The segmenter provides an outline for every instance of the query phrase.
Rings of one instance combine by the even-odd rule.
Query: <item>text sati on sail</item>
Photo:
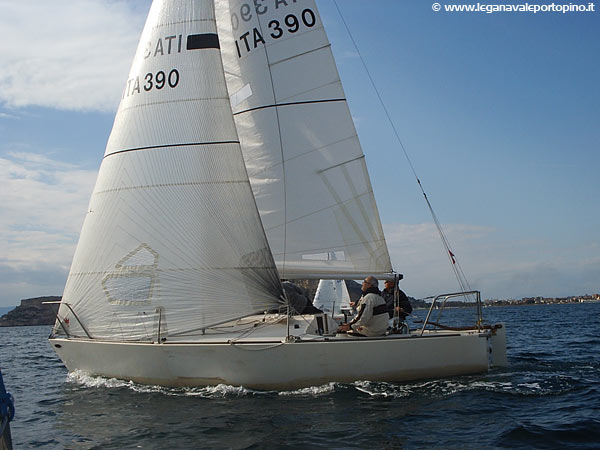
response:
[[[200,34],[175,34],[158,37],[147,42],[144,48],[143,55],[144,61],[164,56],[181,54],[182,52],[199,50],[212,48],[216,49],[220,48],[218,35],[214,33],[204,33]],[[122,99],[133,95],[162,90],[164,88],[169,88],[173,89],[178,86],[181,76],[181,71],[176,67],[167,69],[154,71],[142,71],[145,73],[130,76],[123,92]]]

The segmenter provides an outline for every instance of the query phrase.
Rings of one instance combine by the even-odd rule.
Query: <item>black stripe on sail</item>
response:
[[[344,98],[338,98],[334,99],[316,100],[305,101],[301,101],[284,103],[265,105],[252,108],[236,112],[233,114],[234,116],[257,110],[272,108],[286,106],[300,105],[309,104],[328,103],[337,102],[344,102],[347,100]]]
[[[137,151],[151,150],[168,148],[173,147],[178,147],[201,146],[211,145],[234,144],[239,144],[240,142],[236,140],[230,141],[218,141],[204,142],[190,143],[168,144],[142,147],[123,149],[112,152],[103,157],[106,158],[113,155]]]
[[[196,34],[187,36],[187,44],[186,49],[189,50],[207,49],[210,48],[220,49],[218,35],[214,33],[206,33],[204,34]]]

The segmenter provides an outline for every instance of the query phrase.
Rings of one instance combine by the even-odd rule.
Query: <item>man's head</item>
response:
[[[364,292],[371,287],[377,287],[378,285],[378,280],[373,276],[369,276],[364,279],[362,284],[361,289]]]
[[[387,279],[389,280],[385,280],[384,285],[385,283],[385,289],[386,289],[390,290],[394,288],[395,284],[395,282],[392,278],[392,280]]]

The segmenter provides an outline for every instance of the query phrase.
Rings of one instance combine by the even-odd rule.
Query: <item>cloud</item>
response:
[[[85,213],[98,171],[85,170],[71,164],[53,160],[43,155],[20,152],[12,152],[0,158],[0,201],[3,211],[0,220],[0,304],[14,304],[19,299],[9,298],[13,293],[22,296],[48,295],[48,291],[39,290],[49,285],[49,280],[57,280],[52,293],[59,287],[61,292],[69,268]]]
[[[20,270],[16,270],[9,266],[0,263],[0,285],[2,292],[0,299],[0,307],[13,306],[17,306],[21,299],[45,296],[60,295],[62,294],[66,280],[67,272],[49,264],[44,267],[40,267],[26,271]]]
[[[444,227],[444,231],[472,288],[481,291],[483,298],[518,298],[534,296],[558,297],[600,292],[600,257],[595,256],[598,243],[588,243],[589,256],[585,257],[584,249],[562,248],[559,243],[537,237],[522,236],[517,241],[501,229],[463,224],[451,224]],[[383,225],[394,269],[405,275],[403,287],[410,296],[421,297],[456,291],[459,287],[434,223],[416,224],[417,225],[397,224]]]
[[[67,110],[114,110],[117,106],[145,19],[148,2],[117,0],[113,1],[99,0],[75,1],[69,0],[37,1],[26,1],[0,0],[0,28],[8,38],[0,40],[0,102],[10,107],[20,107],[34,105]]]
[[[0,119],[19,119],[19,117],[18,116],[13,114],[9,114],[5,112],[0,112]]]
[[[384,225],[385,235],[393,265],[396,270],[404,275],[403,285],[409,295],[422,297],[457,291],[457,284],[450,262],[434,224],[430,223],[422,224],[392,224]],[[447,237],[453,246],[453,250],[461,264],[469,259],[468,255],[474,243],[493,233],[493,229],[483,227],[463,225],[447,225],[444,230]]]

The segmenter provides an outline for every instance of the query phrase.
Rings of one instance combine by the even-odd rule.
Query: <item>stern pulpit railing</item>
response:
[[[440,326],[439,321],[446,304],[447,300],[451,298],[462,297],[468,298],[471,295],[475,295],[475,302],[477,319],[474,327],[473,328],[481,331],[483,328],[483,317],[480,291],[467,291],[463,292],[459,292],[446,294],[441,294],[435,297],[434,298],[429,309],[420,332],[420,336],[422,336],[428,324],[431,325],[442,328],[453,329],[453,327],[446,327]],[[437,320],[434,322],[430,321],[432,313],[436,308],[439,307]],[[438,306],[438,301],[443,298],[442,302]]]

